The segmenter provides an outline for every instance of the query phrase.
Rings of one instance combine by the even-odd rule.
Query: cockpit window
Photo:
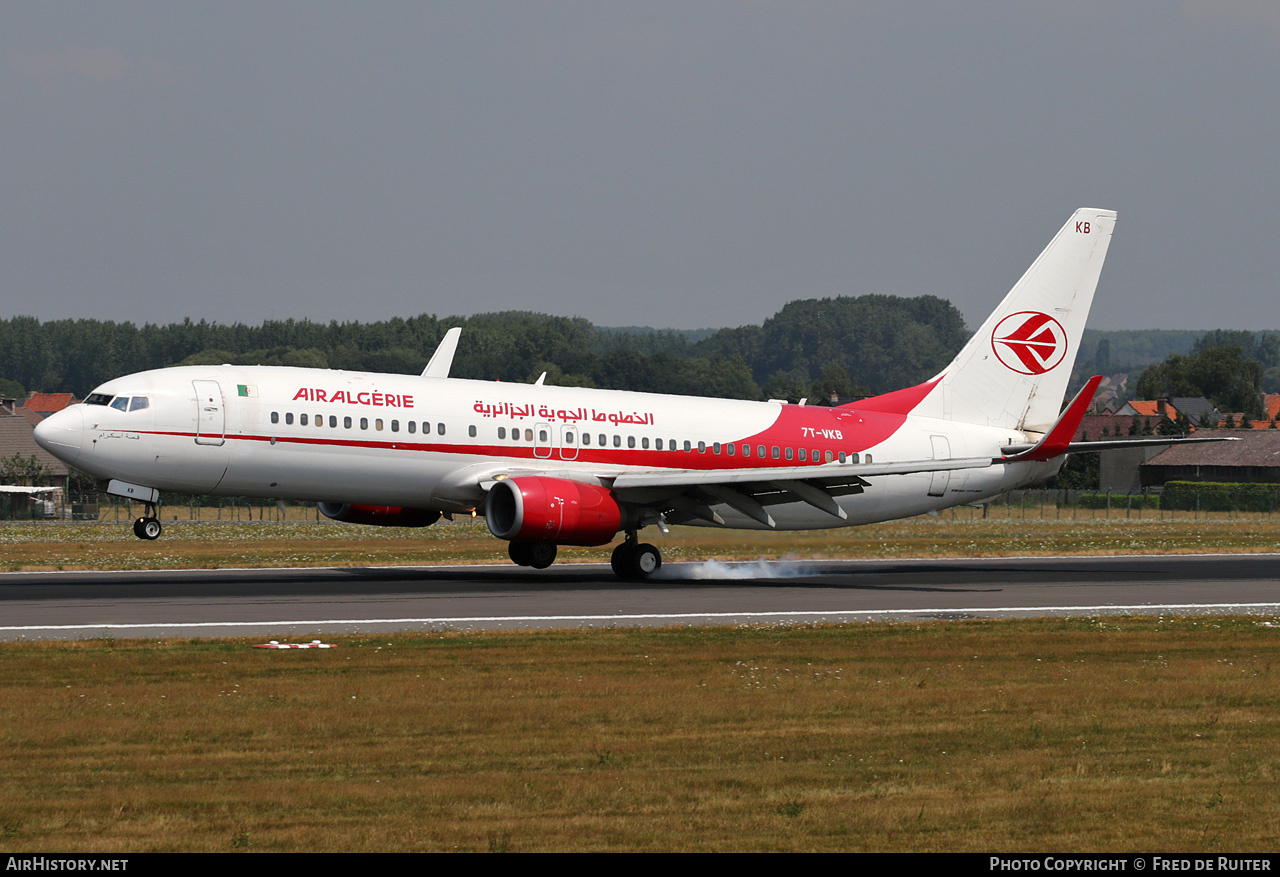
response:
[[[122,397],[117,397],[110,403],[110,407],[122,411],[128,411],[129,397]]]
[[[148,397],[133,397],[129,407],[130,412],[145,409],[149,406],[149,402]]]
[[[84,400],[87,405],[106,405],[111,401],[112,397],[110,394],[98,393],[92,393]]]

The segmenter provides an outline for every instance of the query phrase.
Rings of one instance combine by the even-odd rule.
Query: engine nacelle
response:
[[[525,540],[574,545],[593,546],[609,542],[622,527],[622,510],[606,488],[565,479],[540,476],[520,476],[499,481],[490,489],[486,506],[486,522],[493,536],[506,540]]]
[[[319,511],[327,517],[337,521],[378,526],[411,527],[425,527],[434,523],[440,518],[440,512],[436,510],[324,502],[318,504]]]

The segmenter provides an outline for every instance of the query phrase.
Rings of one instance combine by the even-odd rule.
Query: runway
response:
[[[945,618],[1125,614],[1255,614],[1280,617],[1280,594],[1276,576],[1280,555],[1201,555],[990,559],[801,561],[736,564],[667,563],[660,581],[621,583],[604,564],[563,565],[540,571],[504,566],[25,573],[0,573],[0,639],[67,639],[91,637],[250,636],[292,641],[337,633],[488,628],[523,629],[692,624],[773,624],[896,621]]]

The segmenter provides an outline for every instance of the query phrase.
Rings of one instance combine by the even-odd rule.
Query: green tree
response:
[[[1244,412],[1249,418],[1259,418],[1263,415],[1262,396],[1263,367],[1259,361],[1246,358],[1240,346],[1209,347],[1187,356],[1176,354],[1146,369],[1138,380],[1135,389],[1138,398],[1153,399],[1175,396],[1206,397],[1221,410]]]
[[[27,456],[15,454],[9,457],[0,458],[0,483],[15,485],[29,486],[33,485],[45,475],[47,470],[44,465],[34,454]]]

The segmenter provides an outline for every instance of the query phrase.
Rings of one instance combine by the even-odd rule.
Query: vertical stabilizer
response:
[[[1116,219],[1115,211],[1081,208],[1072,216],[952,362],[935,380],[935,384],[912,414],[1035,432],[1047,431],[1058,417]]]

